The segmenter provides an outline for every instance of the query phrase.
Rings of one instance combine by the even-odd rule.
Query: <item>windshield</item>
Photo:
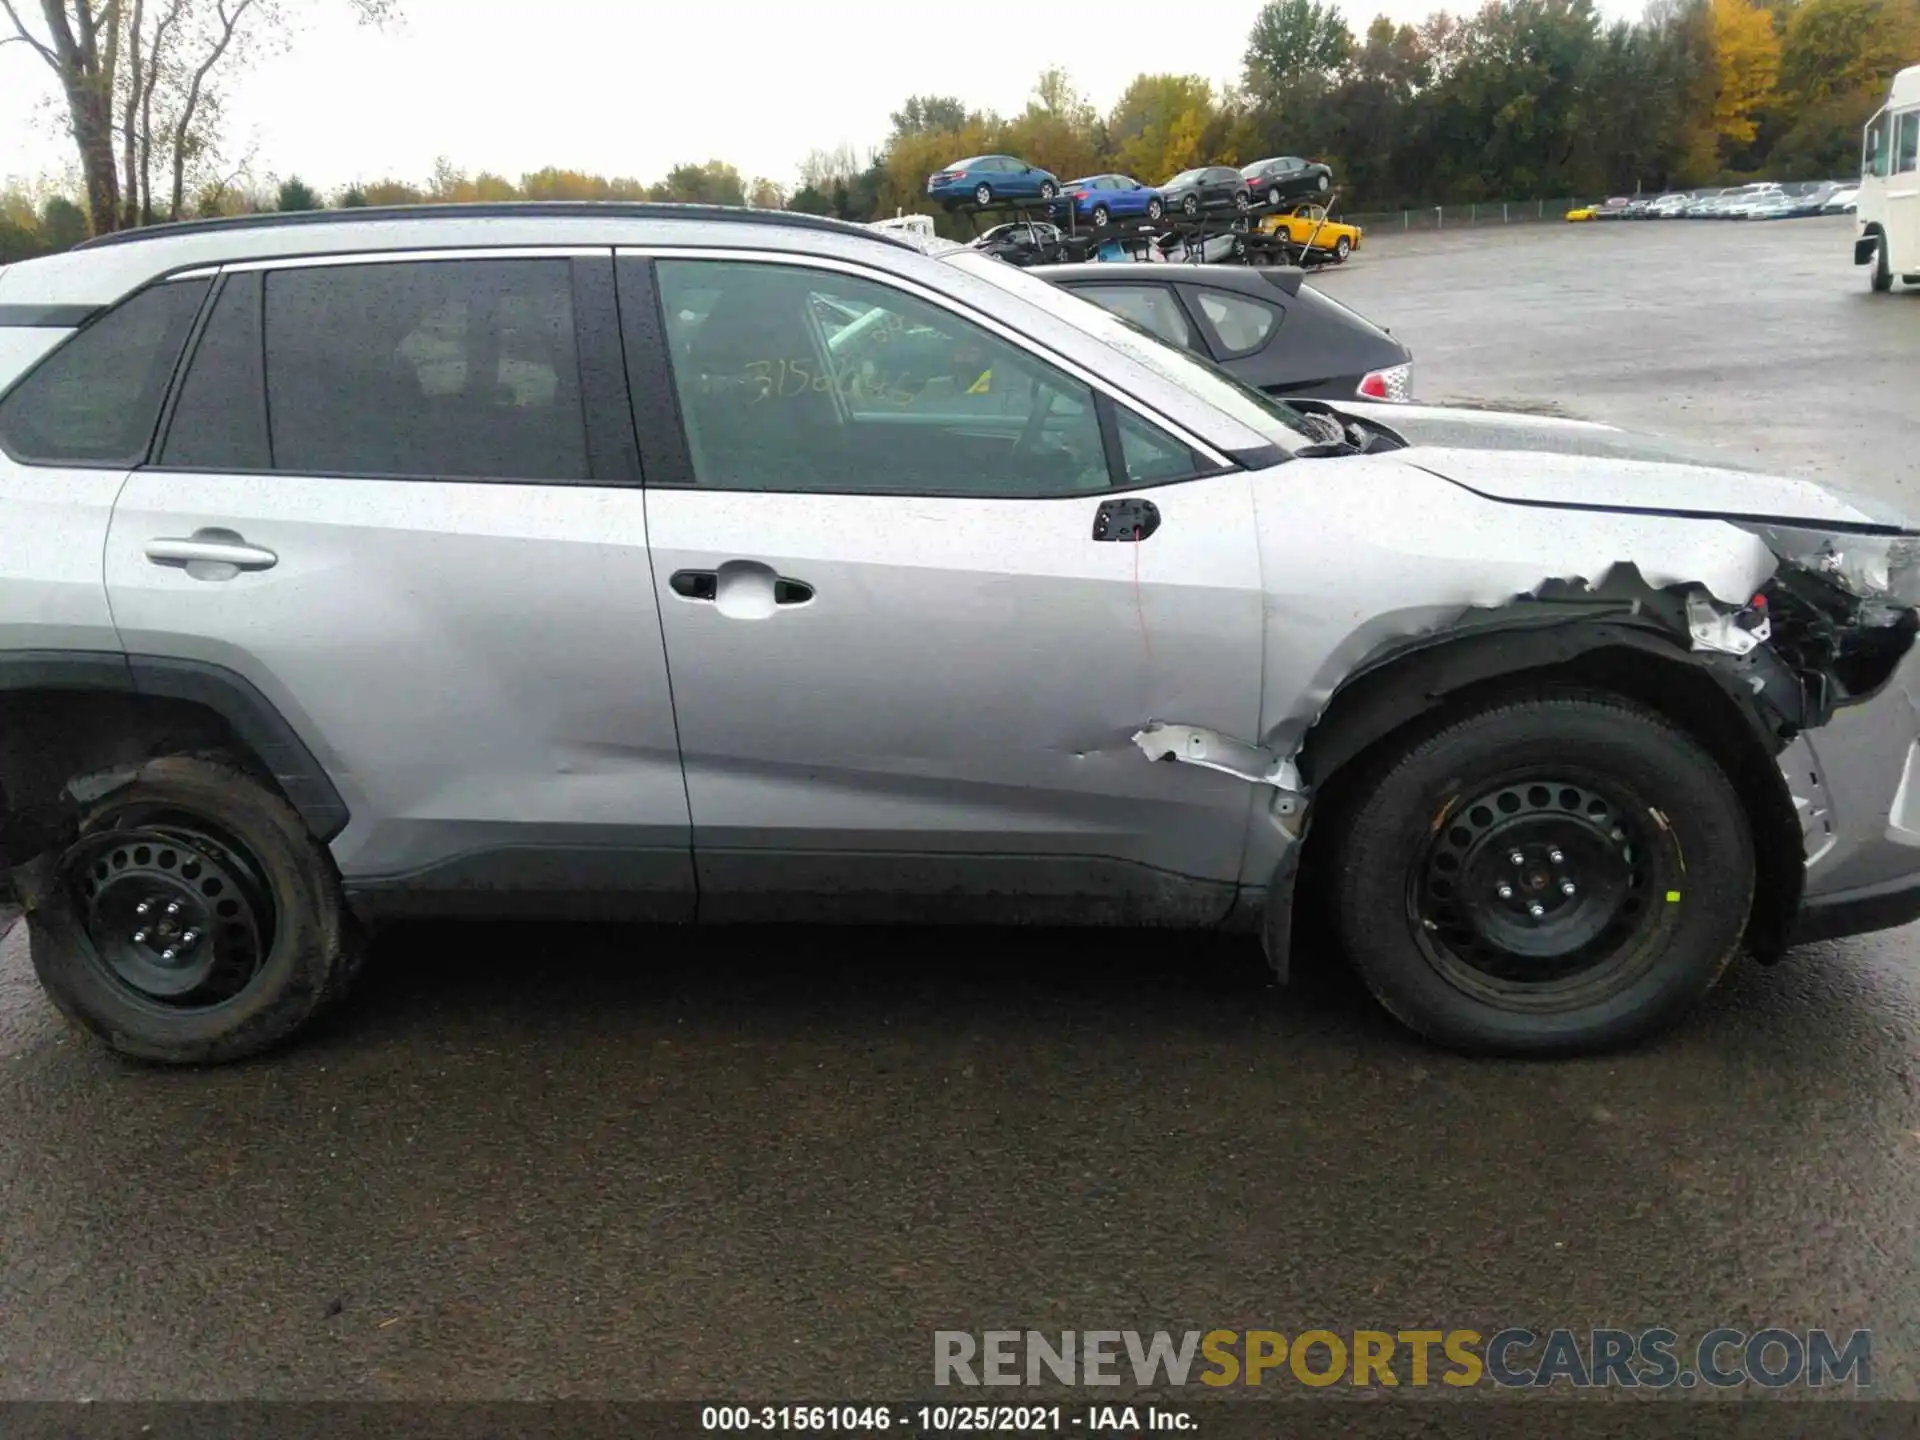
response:
[[[971,251],[946,257],[948,262],[1032,303],[1155,372],[1290,453],[1323,438],[1297,410],[1240,382],[1215,364],[1173,346],[1094,303],[1016,267]]]
[[[1164,183],[1168,186],[1176,185],[1193,181],[1197,179],[1203,174],[1203,170],[1195,169],[1179,173]]]

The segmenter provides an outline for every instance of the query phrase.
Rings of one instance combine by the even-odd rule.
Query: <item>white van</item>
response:
[[[1863,136],[1862,177],[1857,200],[1855,264],[1870,265],[1871,288],[1878,293],[1890,290],[1896,273],[1910,286],[1920,286],[1920,64],[1902,69],[1894,78],[1887,103],[1867,124]]]

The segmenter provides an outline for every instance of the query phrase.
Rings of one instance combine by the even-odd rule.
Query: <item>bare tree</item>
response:
[[[119,218],[119,184],[114,161],[112,107],[120,30],[120,0],[40,0],[47,33],[42,37],[29,30],[13,0],[0,0],[15,33],[3,43],[27,43],[57,76],[68,105],[71,130],[80,155],[94,230],[100,232],[114,228]]]
[[[94,232],[153,219],[152,173],[158,151],[171,169],[170,214],[181,215],[189,162],[211,151],[210,118],[218,113],[218,74],[239,53],[249,32],[286,37],[293,26],[283,0],[38,0],[45,33],[30,27],[20,12],[27,0],[0,0],[14,34],[0,37],[0,44],[24,43],[40,55],[61,83],[84,176]],[[397,14],[402,0],[344,0],[364,23],[380,24]],[[122,145],[117,165],[114,151],[116,134]]]

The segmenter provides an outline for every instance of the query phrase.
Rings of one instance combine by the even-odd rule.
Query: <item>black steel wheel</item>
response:
[[[1626,1043],[1672,1023],[1709,989],[1739,948],[1754,890],[1753,842],[1742,803],[1714,758],[1671,720],[1619,697],[1574,689],[1519,695],[1452,718],[1376,752],[1344,786],[1332,816],[1334,911],[1345,947],[1372,993],[1404,1024],[1443,1043],[1470,1050],[1525,1054],[1568,1053]]]
[[[361,949],[328,854],[284,798],[243,768],[214,757],[175,755],[151,760],[82,814],[77,839],[57,861],[45,892],[35,896],[27,914],[32,961],[46,993],[66,1016],[127,1056],[168,1063],[207,1063],[241,1058],[276,1046],[321,1016],[343,996],[359,968]]]
[[[1548,770],[1502,778],[1442,810],[1421,857],[1408,873],[1407,917],[1422,951],[1436,969],[1459,988],[1497,1003],[1528,1008],[1565,1008],[1596,988],[1614,984],[1622,967],[1647,961],[1652,952],[1633,943],[1637,931],[1659,923],[1663,909],[1650,903],[1656,853],[1645,831],[1650,822],[1597,776]]]
[[[163,813],[110,815],[105,828],[84,839],[65,867],[75,891],[71,898],[91,942],[92,953],[112,978],[147,1000],[184,1009],[217,1005],[235,997],[257,976],[273,943],[273,902],[257,859],[232,838],[217,834],[194,816]]]

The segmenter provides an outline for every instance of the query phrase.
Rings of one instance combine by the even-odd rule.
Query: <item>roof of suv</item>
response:
[[[594,247],[670,243],[721,247],[805,249],[855,259],[875,249],[918,251],[911,238],[825,217],[736,207],[648,202],[511,202],[362,208],[187,221],[101,236],[63,253],[11,264],[0,271],[0,308],[108,305],[161,276],[194,268],[253,260],[368,251],[425,251],[460,248]]]
[[[186,234],[222,233],[254,228],[369,223],[388,220],[473,219],[536,217],[670,219],[716,220],[822,229],[842,233],[881,234],[852,222],[800,212],[763,210],[748,207],[684,203],[613,201],[518,201],[510,202],[438,203],[244,215],[177,222],[109,233],[83,240],[74,250],[143,242]]]

